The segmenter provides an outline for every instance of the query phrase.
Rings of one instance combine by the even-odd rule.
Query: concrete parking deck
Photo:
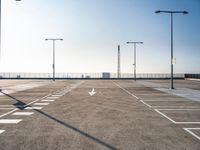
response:
[[[150,150],[199,150],[200,144],[200,102],[189,97],[177,95],[174,91],[163,91],[155,88],[167,89],[169,81],[157,80],[136,82],[128,80],[62,80],[54,82],[48,81],[23,81],[18,80],[8,81],[0,80],[0,85],[3,90],[0,96],[0,149],[7,150],[46,150],[61,150],[65,149],[82,150],[104,150],[108,149],[113,150]],[[192,90],[194,95],[200,91],[200,82],[196,81],[191,81],[179,80],[174,82],[177,88]],[[19,91],[18,87],[23,84],[35,85]],[[88,94],[93,88],[96,93],[92,97]],[[12,92],[8,92],[9,85],[12,89]]]

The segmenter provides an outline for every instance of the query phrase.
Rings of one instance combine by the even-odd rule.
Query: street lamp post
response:
[[[1,0],[0,1],[0,56],[1,54]],[[17,1],[22,1],[20,0],[14,0]],[[0,93],[2,90],[3,89],[0,89]]]
[[[170,62],[171,66],[171,89],[174,89],[173,80],[173,59],[174,61],[173,54],[173,14],[178,13],[184,14],[188,14],[188,12],[186,11],[165,11],[157,10],[159,11],[155,11],[155,13],[166,13],[170,14],[171,20],[171,64]]]
[[[127,44],[134,44],[134,65],[133,63],[134,67],[134,79],[136,82],[136,44],[143,44],[143,42],[127,42]]]
[[[53,43],[53,67],[52,65],[53,69],[53,81],[55,81],[55,41],[60,40],[64,40],[62,39],[45,39],[46,41],[51,40]]]

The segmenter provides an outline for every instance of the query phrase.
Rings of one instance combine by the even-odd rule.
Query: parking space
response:
[[[200,128],[184,128],[185,132],[186,131],[195,137],[200,140]]]
[[[6,104],[11,107],[1,107],[6,109],[0,109],[0,113],[4,116],[0,117],[0,149],[10,150],[15,149],[25,150],[27,149],[34,150],[45,149],[52,150],[56,149],[60,150],[65,149],[83,149],[92,150],[107,149],[116,150],[120,149],[124,150],[135,149],[175,149],[180,150],[185,149],[198,150],[200,146],[199,132],[200,126],[200,107],[199,102],[176,96],[156,90],[133,81],[123,80],[118,80],[114,81],[108,80],[88,80],[82,81],[76,80],[65,80],[48,83],[49,84],[9,94],[13,97],[4,94],[0,96],[9,98],[2,102],[2,106]],[[23,107],[19,107],[15,99],[19,100],[23,103]],[[92,97],[87,93],[94,89],[95,93]]]
[[[197,125],[197,127],[193,128],[183,128],[183,129],[189,133],[194,137],[197,139],[200,139],[197,132],[199,132],[199,128],[200,121],[199,123],[200,117],[200,105],[199,101],[200,99],[199,95],[200,85],[198,81],[197,82],[193,81],[179,80],[175,81],[176,85],[176,87],[181,88],[181,90],[176,90],[178,89],[172,90],[168,89],[167,86],[169,86],[169,81],[165,80],[153,80],[149,81],[139,81],[139,86],[132,87],[123,85],[125,90],[130,94],[134,93],[135,97],[136,95],[140,101],[141,102],[148,107],[153,109],[159,114],[174,124],[185,125]],[[181,129],[183,127],[181,125],[180,127]],[[187,88],[182,88],[185,86]],[[192,90],[192,95],[191,93]]]
[[[200,124],[200,109],[155,109],[157,112],[171,121],[176,124]]]
[[[184,100],[184,99],[182,100],[178,100],[180,101],[174,100],[169,101],[165,100],[161,100],[151,101],[146,101],[144,100],[146,103],[152,107],[158,107],[156,108],[161,107],[170,107],[185,108],[200,108],[200,104],[199,102]]]

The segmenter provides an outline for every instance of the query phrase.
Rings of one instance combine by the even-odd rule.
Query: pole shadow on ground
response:
[[[91,135],[73,126],[58,119],[48,114],[43,111],[36,109],[32,109],[39,113],[52,120],[67,128],[68,128],[82,135],[83,136],[84,136],[105,147],[111,150],[118,150],[118,149],[111,145]],[[1,91],[4,95],[9,97],[18,102],[12,105],[16,106],[15,107],[21,110],[22,110],[28,107],[33,107],[29,105],[28,105],[20,100],[12,96]]]

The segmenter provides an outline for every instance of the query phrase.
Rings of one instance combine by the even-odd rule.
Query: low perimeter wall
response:
[[[190,79],[200,79],[200,74],[185,74],[185,78]]]

